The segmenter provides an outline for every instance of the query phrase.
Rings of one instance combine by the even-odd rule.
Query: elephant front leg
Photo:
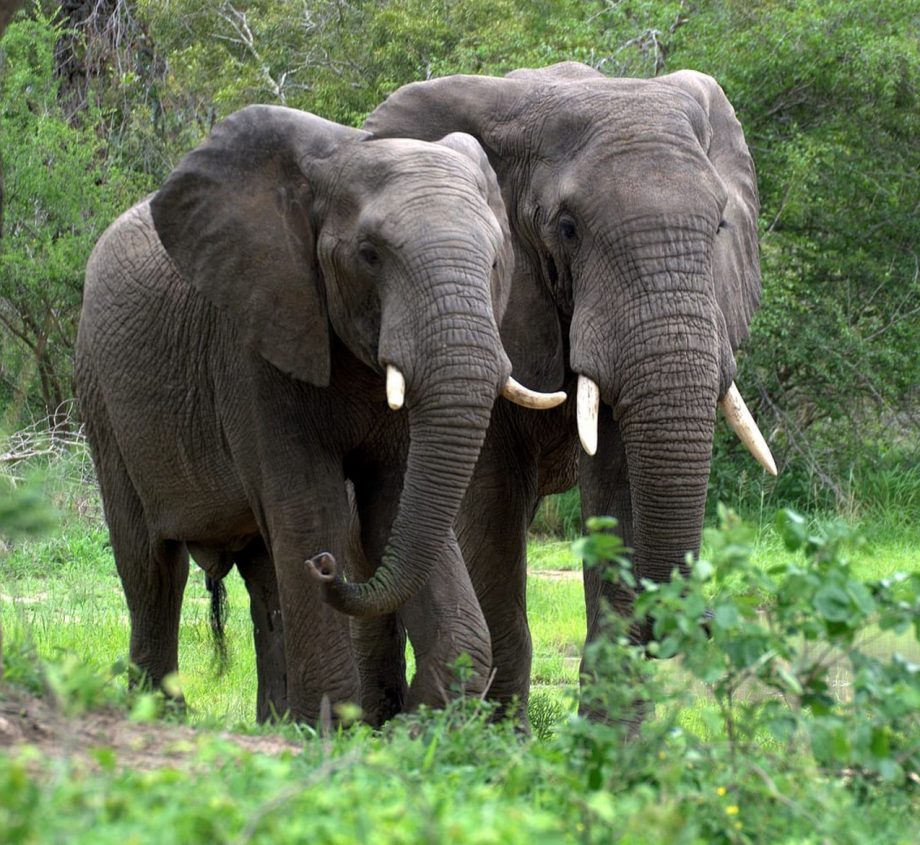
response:
[[[628,548],[633,546],[633,516],[625,447],[617,424],[613,419],[609,409],[605,405],[599,418],[598,447],[596,455],[592,457],[582,453],[580,459],[579,478],[583,524],[591,516],[613,516],[617,521],[616,533]],[[607,566],[586,567],[584,573],[587,631],[587,643],[596,640],[604,626],[603,604],[605,599],[611,608],[623,615],[631,614],[633,595],[631,591],[606,578]]]
[[[343,476],[339,467],[320,458],[301,464],[311,468],[307,485],[293,483],[290,477],[279,490],[280,495],[266,509],[267,533],[270,538],[280,600],[287,681],[287,702],[292,719],[316,725],[328,701],[334,720],[340,703],[359,703],[359,680],[350,638],[348,618],[330,607],[323,599],[321,588],[308,576],[305,560],[327,551],[338,561],[344,560],[344,543],[348,509]]]
[[[402,608],[397,616],[353,623],[362,674],[362,700],[365,706],[365,718],[374,723],[390,718],[402,709],[412,709],[422,704],[441,706],[457,694],[457,664],[463,654],[469,657],[464,693],[478,695],[485,691],[492,668],[490,640],[488,629],[456,540],[451,537],[425,586]],[[400,463],[395,459],[390,466],[379,462],[372,467],[365,465],[360,479],[355,484],[355,497],[361,529],[362,553],[354,555],[370,575],[380,562],[394,518],[402,482]],[[406,689],[405,642],[407,630],[416,658],[416,670],[411,686]]]
[[[517,708],[520,719],[526,724],[532,660],[532,643],[527,617],[526,588],[527,564],[526,551],[527,531],[538,501],[536,486],[537,471],[535,458],[526,450],[508,451],[506,439],[490,430],[483,452],[465,499],[457,523],[457,537],[489,630],[494,674],[488,695],[505,709]]]
[[[479,697],[486,693],[492,674],[491,640],[487,625],[456,539],[452,535],[425,588],[399,611],[399,617],[404,623],[415,653],[416,671],[409,689],[408,708],[413,709],[421,705],[441,706],[459,694]]]
[[[633,517],[625,448],[619,429],[608,409],[604,408],[599,421],[598,451],[593,458],[582,453],[579,474],[583,522],[595,515],[612,516],[617,520],[616,532],[627,547],[631,548],[633,541]],[[586,649],[581,662],[580,673],[583,688],[587,678],[592,683],[622,684],[623,673],[630,671],[629,666],[601,667],[590,660],[588,645],[599,640],[609,633],[609,614],[611,610],[624,617],[631,617],[634,594],[631,590],[608,578],[608,566],[585,566],[583,571],[587,626]],[[597,721],[606,721],[612,718],[624,725],[630,736],[637,732],[646,715],[648,703],[641,700],[625,701],[619,714],[609,713],[604,706],[593,700],[590,691],[584,689],[578,710],[581,715]],[[638,635],[634,625],[632,635],[634,640]]]
[[[252,619],[258,684],[257,699],[257,719],[259,723],[282,717],[288,712],[287,685],[287,672],[284,645],[281,604],[274,564],[261,538],[257,538],[235,555],[237,567],[245,582],[250,599],[250,610]]]
[[[352,640],[361,683],[361,705],[364,720],[374,726],[379,726],[405,709],[408,696],[406,673],[406,634],[404,626],[396,614],[366,618],[351,618]],[[366,475],[358,493],[350,482],[348,488],[351,509],[346,551],[348,576],[364,582],[373,575],[375,567],[369,560],[378,560],[394,517],[401,483],[392,483],[387,488],[382,477],[368,483]]]

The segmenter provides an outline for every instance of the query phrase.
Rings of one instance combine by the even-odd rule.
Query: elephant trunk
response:
[[[624,442],[632,508],[633,571],[638,579],[666,582],[675,568],[687,575],[687,555],[699,552],[709,476],[717,399],[723,379],[723,349],[713,311],[706,313],[704,298],[696,297],[688,310],[651,320],[638,331],[636,348],[644,351],[625,366],[626,375],[614,410]],[[627,612],[632,598],[624,591],[613,591],[614,607]],[[648,640],[648,631],[633,631],[637,639]]]
[[[339,574],[326,572],[325,600],[338,610],[353,616],[372,616],[394,612],[423,587],[445,546],[479,454],[497,395],[511,368],[503,352],[491,312],[478,320],[465,312],[462,323],[443,315],[425,336],[425,352],[416,351],[416,360],[423,361],[418,378],[410,378],[407,396],[410,443],[401,499],[382,562],[371,579],[363,583],[345,582]],[[457,334],[461,325],[464,333],[462,353],[458,351]],[[475,339],[471,341],[471,323],[477,323]]]
[[[633,572],[638,580],[667,581],[675,568],[686,572],[687,553],[698,554],[706,501],[717,400],[732,378],[734,365],[712,288],[707,251],[696,242],[672,244],[640,238],[629,244],[629,272],[623,274],[622,288],[632,292],[632,301],[618,309],[619,323],[602,334],[595,322],[600,303],[577,313],[573,328],[573,369],[598,382],[603,399],[612,406],[625,451],[632,526],[628,537],[633,550]],[[616,610],[627,615],[632,611],[633,591],[607,584],[601,588]],[[609,348],[599,351],[576,344],[579,337]],[[649,632],[634,630],[635,638],[646,640]]]
[[[654,432],[646,432],[640,423],[622,424],[632,498],[634,561],[634,570],[639,577],[659,582],[668,580],[675,567],[686,574],[686,554],[698,552],[707,492],[714,419],[714,409],[706,416],[695,416],[664,424],[656,422]]]

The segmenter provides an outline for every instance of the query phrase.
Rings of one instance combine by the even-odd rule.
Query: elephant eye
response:
[[[380,262],[380,257],[378,251],[373,245],[365,243],[360,246],[358,251],[362,262],[371,268],[376,268]]]
[[[721,231],[724,229],[729,228],[729,224],[724,218],[720,220],[720,221],[717,228],[717,231]]]
[[[559,219],[557,226],[560,237],[564,242],[573,243],[577,241],[578,237],[578,232],[575,220],[569,214],[563,214]]]

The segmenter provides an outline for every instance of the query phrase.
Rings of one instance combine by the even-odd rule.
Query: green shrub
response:
[[[751,564],[753,530],[726,509],[720,509],[721,527],[706,531],[710,558],[697,561],[686,579],[676,573],[668,584],[643,583],[635,614],[651,620],[656,640],[647,649],[661,660],[651,661],[625,637],[628,621],[610,616],[611,637],[588,648],[593,681],[583,692],[583,705],[614,714],[611,725],[573,720],[557,739],[580,791],[635,796],[646,790],[657,796],[660,841],[755,842],[804,841],[883,842],[891,821],[867,808],[857,816],[841,809],[872,799],[918,801],[911,791],[920,774],[920,668],[897,653],[874,655],[871,644],[880,631],[904,635],[906,648],[920,642],[920,571],[863,582],[853,576],[846,551],[860,540],[841,525],[813,534],[802,516],[788,510],[778,512],[775,523],[789,553],[804,554],[805,562],[777,560],[764,569]],[[612,574],[633,581],[608,520],[595,520],[578,550],[588,561],[619,560]],[[669,838],[675,814],[684,821],[683,838]],[[845,669],[846,693],[835,695],[834,685]]]

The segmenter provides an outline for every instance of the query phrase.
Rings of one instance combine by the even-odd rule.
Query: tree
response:
[[[135,193],[125,175],[107,158],[105,142],[93,129],[97,112],[90,108],[85,126],[67,121],[58,101],[59,81],[55,76],[55,48],[63,30],[38,13],[35,19],[12,23],[1,48],[6,70],[0,82],[0,147],[5,151],[7,172],[7,227],[0,256],[0,307],[2,388],[8,400],[36,397],[44,414],[52,417],[65,400],[71,397],[71,360],[86,260],[98,236]]]

